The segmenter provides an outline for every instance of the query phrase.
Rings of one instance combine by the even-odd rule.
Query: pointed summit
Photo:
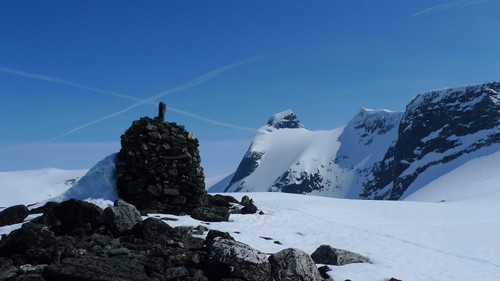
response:
[[[289,128],[287,129],[300,128],[305,128],[303,124],[301,124],[296,115],[292,110],[289,109],[275,114],[268,120],[267,125],[275,128],[278,129]]]

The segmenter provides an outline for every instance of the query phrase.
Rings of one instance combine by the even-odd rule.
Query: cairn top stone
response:
[[[156,119],[160,120],[161,121],[165,121],[166,105],[165,103],[161,102],[160,101],[158,111],[158,115]]]

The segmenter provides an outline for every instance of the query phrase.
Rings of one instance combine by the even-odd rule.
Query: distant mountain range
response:
[[[326,131],[313,131],[306,129],[295,114],[290,110],[276,114],[270,118],[266,125],[260,128],[235,172],[211,187],[209,192],[241,192],[270,191],[309,194],[341,198],[364,199],[385,199],[396,200],[403,199],[427,184],[472,159],[500,151],[500,81],[477,84],[429,91],[415,96],[408,104],[404,112],[381,110],[362,109],[343,127]]]

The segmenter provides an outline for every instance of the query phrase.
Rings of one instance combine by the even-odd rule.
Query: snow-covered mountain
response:
[[[345,126],[329,131],[308,131],[292,111],[288,110],[274,115],[267,124],[259,129],[249,148],[231,179],[226,178],[227,185],[222,190],[221,183],[217,184],[217,191],[234,192],[277,191],[293,193],[303,193],[342,198],[383,199],[403,199],[431,181],[472,159],[500,151],[500,82],[485,83],[430,91],[418,95],[411,100],[404,112],[395,112],[384,110],[361,109]]]
[[[369,258],[373,262],[331,267],[329,274],[334,280],[385,281],[392,277],[407,281],[446,281],[497,280],[500,266],[499,241],[500,224],[498,219],[500,194],[500,151],[489,155],[470,160],[428,184],[402,201],[350,200],[282,193],[232,193],[239,201],[243,195],[249,195],[266,215],[231,215],[231,222],[211,222],[209,228],[228,232],[238,240],[266,253],[274,253],[286,248],[298,248],[310,254],[320,245],[325,244],[357,252]],[[89,195],[95,199],[101,199],[103,208],[113,204],[114,195],[113,176],[108,171],[114,167],[113,162],[114,154],[99,163],[87,173],[87,180],[81,179],[78,185],[72,185],[64,194],[76,194],[82,199]],[[0,182],[6,183],[9,178],[21,183],[24,190],[39,194],[50,194],[51,184],[40,184],[43,170],[38,171],[6,172],[0,174]],[[13,186],[0,185],[0,193],[5,207],[25,201],[26,194]],[[167,218],[166,222],[171,226],[196,226],[204,223],[187,216],[178,216],[159,214],[151,214],[155,217]],[[69,175],[50,168],[48,174],[55,183],[65,182]],[[0,236],[21,227],[21,224],[0,227]],[[20,173],[25,181],[18,181]],[[57,196],[61,200],[68,199],[64,196]],[[86,189],[85,194],[76,191]],[[27,217],[32,219],[40,214]],[[77,174],[82,171],[67,172]]]
[[[45,168],[45,169],[21,171],[0,172],[0,207],[3,207],[18,204],[32,204],[44,200],[56,197],[71,187],[86,174],[88,170],[64,170],[52,168]]]

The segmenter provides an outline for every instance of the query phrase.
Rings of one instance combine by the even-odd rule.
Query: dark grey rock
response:
[[[18,268],[14,266],[14,264],[12,260],[8,258],[4,257],[0,257],[0,281],[3,281],[13,277],[17,276]]]
[[[117,281],[140,280],[151,280],[146,274],[144,266],[136,262],[132,259],[117,259],[94,256],[83,256],[79,258],[68,258],[59,263],[50,264],[45,270],[43,277],[47,280],[53,281],[66,280],[105,281]]]
[[[164,122],[161,118],[161,108],[160,115],[153,119],[145,117],[133,122],[132,126],[121,136],[122,147],[118,156],[118,161],[116,165],[117,187],[120,197],[137,207],[141,212],[168,213],[176,214],[189,213],[198,205],[199,197],[206,194],[203,169],[200,165],[199,144],[194,135],[186,131],[184,127],[172,122]]]
[[[47,281],[39,274],[22,274],[13,279],[9,280],[10,281]]]
[[[164,188],[163,190],[163,194],[169,196],[178,196],[180,193],[178,189],[172,188]]]
[[[202,235],[205,231],[206,232],[210,230],[206,227],[201,225],[199,225],[194,229],[196,230],[196,234]]]
[[[354,263],[370,263],[369,259],[359,254],[345,250],[341,249],[334,248],[328,245],[321,245],[311,256],[314,262],[321,264],[338,265],[342,265]]]
[[[212,241],[217,237],[218,237],[229,240],[235,241],[235,240],[229,233],[220,231],[218,230],[210,230],[207,235],[205,241],[206,245],[211,245]]]
[[[278,129],[289,128],[287,129],[298,128],[304,128],[304,125],[300,122],[298,118],[294,112],[290,110],[287,110],[280,113],[278,113],[274,115],[268,120],[267,125],[274,128]]]
[[[219,280],[223,278],[241,278],[250,281],[264,281],[271,280],[271,265],[267,259],[267,255],[243,243],[223,238],[217,237],[212,242],[209,248],[209,260],[207,264],[207,270],[210,276],[216,280]]]
[[[23,222],[24,220],[30,213],[26,206],[22,205],[16,205],[7,208],[0,212],[0,227],[3,226],[15,224]]]
[[[252,199],[251,199],[247,196],[243,196],[243,197],[240,204],[243,206],[245,206],[241,209],[241,213],[244,214],[254,214],[256,213],[258,209],[256,205],[254,203]]]
[[[125,248],[121,247],[123,248],[112,249],[108,251],[108,254],[111,256],[129,255],[130,255],[131,251],[129,249]]]
[[[194,232],[195,232],[194,228],[190,227],[180,226],[182,227],[176,227],[172,229],[168,232],[169,237],[174,240],[178,242],[182,243],[183,248],[185,248],[191,250],[200,250],[205,249],[205,245],[204,244],[205,240],[200,238],[194,237],[193,236]]]
[[[0,241],[0,256],[25,255],[27,256],[27,262],[48,263],[52,261],[53,250],[52,246],[55,244],[56,240],[54,233],[43,226],[37,225],[30,223],[25,223],[22,228],[13,231],[4,239]]]
[[[191,212],[191,216],[195,219],[210,222],[228,221],[230,216],[229,212],[227,208],[219,207],[197,207]]]
[[[58,202],[48,202],[43,205],[43,206],[36,208],[30,210],[30,214],[40,214],[45,213],[49,210],[50,210],[56,206],[60,205],[62,203]]]
[[[157,118],[159,119],[157,120],[163,121],[165,120],[166,106],[166,104],[162,102],[160,102],[159,105],[158,114]]]
[[[176,278],[180,278],[184,277],[189,276],[189,274],[188,270],[184,267],[174,267],[172,268],[168,268],[165,272],[165,278],[168,280],[179,280]]]
[[[276,280],[299,281],[319,281],[323,279],[314,262],[310,256],[301,250],[292,248],[288,248],[270,256],[269,258],[272,268],[272,277]]]
[[[42,274],[47,264],[42,264],[36,265],[27,264],[20,266],[19,271],[22,274]]]
[[[196,281],[208,281],[210,280],[206,277],[205,276],[202,270],[192,268],[188,268],[189,274],[190,272],[191,279],[189,280]]]
[[[59,229],[64,234],[70,233],[78,228],[86,230],[88,232],[101,226],[104,224],[102,217],[103,210],[99,207],[93,204],[83,201],[73,199],[69,199],[51,209],[54,215],[61,223],[61,228]]]
[[[324,265],[326,266],[322,266],[318,268],[318,270],[321,276],[326,280],[334,280],[328,275],[327,271],[328,272],[332,270],[328,267],[330,266]]]
[[[117,200],[114,202],[114,206],[110,206],[106,208],[103,212],[103,218],[112,231],[116,234],[122,234],[127,232],[133,228],[136,224],[142,220],[142,217],[139,211],[133,205],[126,202],[122,200]]]
[[[143,239],[147,241],[165,241],[169,239],[169,234],[172,229],[173,228],[163,221],[159,219],[153,218],[147,218],[146,220],[142,221],[135,225],[131,231],[136,237]]]

